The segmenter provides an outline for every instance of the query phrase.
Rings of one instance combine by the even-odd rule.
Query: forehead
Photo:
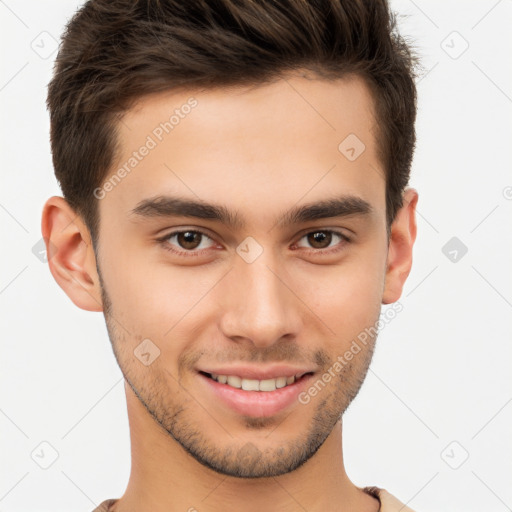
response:
[[[303,199],[312,200],[331,194],[349,194],[361,196],[376,207],[384,207],[384,173],[377,156],[372,95],[362,79],[354,77],[333,81],[321,80],[292,75],[261,86],[169,91],[141,98],[124,116],[118,127],[118,136],[121,149],[115,164],[106,176],[106,180],[115,181],[99,206],[125,215],[144,198],[165,194],[185,196],[229,204],[238,210],[250,208],[253,212],[285,203],[289,206]]]

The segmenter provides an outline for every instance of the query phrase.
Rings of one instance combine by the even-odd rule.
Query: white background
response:
[[[469,1],[393,0],[392,8],[406,17],[400,23],[402,32],[412,38],[423,59],[424,75],[419,81],[418,142],[410,184],[420,192],[418,230],[413,269],[401,300],[404,310],[381,332],[373,364],[363,388],[344,419],[345,464],[349,475],[357,485],[379,485],[419,512],[438,511],[512,511],[512,385],[510,375],[512,356],[512,229],[512,58],[512,0]],[[122,376],[112,352],[101,313],[87,313],[75,307],[55,283],[47,267],[31,251],[40,240],[40,215],[45,198],[60,193],[53,174],[49,143],[49,121],[44,101],[55,52],[50,55],[67,21],[81,1],[0,1],[2,69],[0,79],[2,180],[0,210],[2,236],[0,298],[2,325],[0,424],[0,511],[90,511],[104,499],[120,497],[126,488],[130,468],[129,435]],[[469,251],[453,263],[441,250],[455,236]],[[34,450],[49,461],[53,450],[41,442],[49,443],[59,456],[48,469],[42,469],[31,456]]]

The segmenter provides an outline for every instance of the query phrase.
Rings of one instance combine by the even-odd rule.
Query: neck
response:
[[[130,430],[132,463],[129,483],[124,494],[115,505],[114,512],[130,512],[136,510],[150,510],[154,512],[186,511],[191,512],[227,512],[243,510],[247,512],[257,512],[278,510],[282,512],[313,512],[331,510],[336,502],[336,512],[379,511],[379,501],[365,493],[351,482],[345,472],[342,449],[342,425],[340,420],[314,456],[294,471],[277,477],[248,479],[237,478],[217,473],[199,463],[190,455],[166,432],[158,425],[133,393],[130,387],[125,383]]]

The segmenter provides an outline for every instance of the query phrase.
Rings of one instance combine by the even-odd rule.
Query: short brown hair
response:
[[[415,142],[416,97],[415,68],[418,61],[410,46],[396,30],[396,17],[384,0],[187,0],[88,0],[69,22],[63,35],[48,93],[47,105],[50,112],[52,153],[56,177],[69,204],[83,218],[95,242],[99,227],[97,200],[92,193],[104,180],[115,159],[118,143],[116,128],[119,117],[132,103],[143,95],[179,88],[262,84],[288,71],[307,68],[326,80],[355,74],[363,78],[372,91],[378,128],[377,143],[380,158],[386,174],[386,212],[388,229],[402,203],[402,192],[408,183]]]

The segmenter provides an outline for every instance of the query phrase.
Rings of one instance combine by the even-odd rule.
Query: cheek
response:
[[[112,315],[129,332],[134,346],[142,339],[149,338],[161,349],[162,353],[179,353],[188,341],[182,334],[184,328],[190,329],[191,320],[196,326],[198,315],[203,315],[208,302],[208,294],[223,275],[222,271],[188,267],[184,268],[174,267],[161,263],[152,262],[147,258],[125,258],[119,261],[112,257],[103,259],[101,269],[105,286],[112,304]],[[113,248],[109,254],[116,254]]]
[[[378,320],[381,307],[382,293],[385,275],[384,270],[384,259],[373,256],[382,253],[376,250],[365,260],[362,254],[357,256],[354,260],[336,267],[319,268],[316,272],[309,272],[307,278],[307,286],[302,288],[302,296],[307,297],[306,305],[330,328],[334,345],[339,351],[339,344],[347,344],[366,328],[372,325]]]

